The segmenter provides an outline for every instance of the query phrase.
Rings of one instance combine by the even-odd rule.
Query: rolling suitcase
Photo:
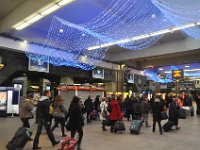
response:
[[[164,127],[162,127],[165,132],[167,132],[174,126],[174,122],[173,121],[169,121],[162,126]]]
[[[60,145],[58,149],[59,150],[74,150],[76,146],[77,142],[76,140],[68,137],[65,137],[60,143]]]
[[[179,109],[178,112],[179,119],[186,119],[187,113],[186,114],[186,110],[182,109]]]
[[[144,120],[133,120],[131,124],[129,129],[131,134],[139,134],[140,133],[140,129],[142,125],[143,121]]]
[[[12,139],[6,146],[7,149],[10,150],[22,150],[28,141],[31,139],[32,133],[31,129],[23,127],[20,127],[17,131]]]

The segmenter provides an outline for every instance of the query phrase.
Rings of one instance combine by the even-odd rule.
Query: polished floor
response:
[[[159,134],[158,130],[154,133],[152,133],[152,128],[148,128],[142,127],[140,135],[133,135],[129,134],[129,129],[130,122],[125,121],[127,129],[125,132],[115,134],[108,131],[104,132],[101,131],[101,125],[99,121],[94,122],[85,126],[84,131],[84,136],[82,144],[82,149],[85,150],[134,150],[132,149],[139,150],[200,150],[200,117],[193,116],[195,117],[189,117],[184,120],[180,120],[179,122],[181,129],[179,130],[172,130],[171,132],[165,133],[162,135]],[[20,118],[16,117],[14,118],[8,118],[0,119],[0,150],[4,150],[7,143],[11,138],[14,134],[17,129],[21,124]],[[40,145],[42,149],[49,150],[56,150],[58,147],[52,147],[45,133],[40,138]],[[54,132],[57,139],[59,140],[63,139],[60,136],[60,127]],[[30,150],[32,147],[32,142],[28,142],[24,150]],[[150,122],[152,125],[152,117],[150,117]],[[71,133],[67,132],[68,136]],[[161,123],[164,124],[165,120]]]

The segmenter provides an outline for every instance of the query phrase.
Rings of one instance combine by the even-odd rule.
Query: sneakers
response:
[[[60,141],[54,141],[56,142],[51,145],[54,146],[60,143]]]

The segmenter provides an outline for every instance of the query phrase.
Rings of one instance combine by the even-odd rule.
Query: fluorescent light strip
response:
[[[12,27],[17,30],[21,30],[25,28],[30,25],[39,20],[45,16],[48,15],[53,12],[66,5],[71,3],[72,2],[76,0],[62,0],[56,3],[52,3],[52,6],[44,10],[44,7],[43,10],[38,12],[34,15],[32,15],[28,17],[26,17],[30,19],[25,19],[19,23],[18,23]]]
[[[164,34],[180,30],[193,27],[199,25],[200,25],[200,22],[195,22],[197,23],[192,23],[184,25],[180,27],[175,27],[168,29],[166,29],[154,32],[147,34],[141,35],[126,39],[119,40],[114,42],[108,43],[103,44],[89,47],[88,50],[94,50],[99,48],[103,48],[118,44],[121,44],[133,41],[144,39],[146,38],[155,36]]]
[[[62,6],[60,6],[56,4],[57,5],[54,5],[47,9],[42,12],[41,13],[42,16],[45,16],[55,11],[61,7]]]

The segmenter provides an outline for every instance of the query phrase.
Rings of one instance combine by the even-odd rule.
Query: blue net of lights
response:
[[[192,3],[188,0],[175,0],[177,1],[170,0],[112,0],[109,6],[96,17],[89,22],[82,24],[75,24],[58,17],[54,17],[50,26],[50,27],[45,45],[48,45],[40,49],[35,49],[35,51],[27,53],[28,58],[47,60],[47,59],[39,58],[43,55],[48,58],[49,62],[56,66],[62,65],[71,66],[88,70],[92,69],[103,60],[110,45],[117,45],[132,50],[141,50],[150,47],[159,40],[162,36],[159,35],[138,40],[129,40],[135,37],[167,29],[169,29],[175,26],[178,27],[190,23],[197,22],[200,17],[200,13],[198,0],[192,0],[197,3]],[[189,29],[182,29],[185,33],[193,37],[199,38],[199,30],[197,26]],[[96,46],[97,48],[90,50],[90,48]]]
[[[161,12],[165,15],[166,18],[174,24],[175,24],[176,27],[183,26],[181,25],[188,24],[198,22],[200,21],[200,1],[198,0],[152,0],[153,4],[158,8],[159,8]],[[191,37],[198,38],[199,40],[200,36],[200,30],[198,26],[197,26],[181,30]]]

